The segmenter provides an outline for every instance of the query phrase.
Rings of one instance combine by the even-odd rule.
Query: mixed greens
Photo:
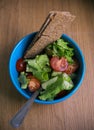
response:
[[[44,82],[48,80],[49,80],[49,72],[51,72],[50,64],[49,63],[49,59],[47,55],[45,54],[41,55],[37,55],[34,59],[29,59],[25,60],[27,63],[26,72],[32,72],[32,74],[42,82]]]
[[[72,57],[74,56],[74,49],[68,46],[68,42],[66,42],[62,39],[60,39],[54,42],[54,43],[49,45],[46,49],[47,54],[53,56],[63,57],[63,56],[67,58],[65,59],[67,59],[69,63],[73,63],[74,62]]]
[[[65,73],[62,74],[61,74],[58,76],[53,78],[48,81],[47,81],[43,84],[42,85],[42,86],[44,90],[40,92],[40,94],[39,99],[44,100],[54,100],[55,96],[60,92],[63,90],[69,90],[73,88],[74,86],[72,81],[70,77]]]
[[[78,67],[78,66],[73,57],[74,55],[74,49],[71,47],[69,47],[69,43],[64,41],[63,39],[60,39],[51,44],[46,47],[42,54],[36,56],[35,58],[31,59],[24,59],[24,61],[26,64],[26,66],[25,71],[19,71],[19,69],[16,69],[20,72],[19,75],[19,80],[22,89],[28,89],[32,92],[34,92],[30,90],[32,90],[36,91],[40,86],[42,87],[42,91],[40,93],[38,97],[41,100],[54,100],[57,94],[64,90],[69,91],[74,87],[74,84],[72,80],[72,77],[75,78],[74,74]],[[72,75],[74,76],[69,76]]]

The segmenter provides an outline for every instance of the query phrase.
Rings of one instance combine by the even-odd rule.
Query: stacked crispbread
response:
[[[69,26],[75,18],[76,17],[69,12],[55,11],[51,11],[47,17],[43,25],[42,26],[39,31],[34,38],[32,42],[28,48],[24,56],[24,58],[32,58],[36,56],[38,54],[48,45],[52,43],[61,37],[61,36],[66,29],[66,28],[70,27]]]

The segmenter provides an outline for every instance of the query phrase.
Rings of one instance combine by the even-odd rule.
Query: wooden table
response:
[[[85,57],[86,63],[87,68],[85,78],[79,90],[69,99],[64,102],[59,103],[54,105],[46,105],[34,104],[23,124],[18,130],[94,130],[94,13],[93,15],[94,7],[94,1],[92,0],[65,0],[0,0],[0,130],[13,130],[13,128],[9,125],[9,121],[11,118],[26,101],[26,99],[20,95],[14,87],[10,79],[8,70],[8,66],[10,54],[12,50],[18,41],[24,36],[30,33],[38,30],[46,17],[49,11],[54,10],[64,10],[69,11],[73,14],[76,15],[76,19],[73,25],[65,32],[78,43],[82,50]]]

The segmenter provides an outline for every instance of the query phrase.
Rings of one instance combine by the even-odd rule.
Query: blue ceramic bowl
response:
[[[21,89],[18,79],[18,73],[16,69],[16,61],[23,56],[24,53],[27,47],[31,42],[36,33],[36,32],[33,33],[28,35],[21,39],[14,48],[11,54],[9,64],[9,71],[11,79],[15,87],[19,92],[21,94],[26,98],[29,99],[32,95],[29,91],[23,90]],[[81,85],[82,82],[84,78],[85,72],[85,60],[81,50],[76,42],[70,38],[70,37],[65,34],[63,34],[62,37],[64,40],[69,42],[70,43],[70,47],[71,45],[75,50],[76,57],[78,58],[80,65],[80,67],[78,71],[77,70],[77,75],[78,75],[74,82],[75,86],[67,95],[59,99],[56,99],[52,101],[44,101],[36,99],[35,100],[36,103],[45,104],[51,104],[58,103],[67,99],[71,96],[78,90]]]

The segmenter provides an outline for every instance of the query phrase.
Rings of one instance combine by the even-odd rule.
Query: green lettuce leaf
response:
[[[42,86],[44,89],[44,90],[40,92],[39,99],[44,100],[53,100],[57,94],[63,90],[69,90],[73,88],[74,86],[74,85],[70,77],[71,76],[69,76],[65,73],[64,73],[60,75],[59,74],[58,78],[55,79],[55,77],[45,82]],[[53,84],[52,82],[53,80]]]
[[[49,63],[49,59],[47,55],[45,54],[43,55],[37,55],[34,59],[30,59],[24,60],[27,62],[26,71],[27,72],[32,72],[34,76],[40,80],[42,82],[49,80],[49,72],[51,72],[51,69]]]
[[[48,45],[46,49],[46,53],[51,56],[55,56],[64,57],[62,56],[66,57],[69,63],[73,63],[74,61],[72,57],[74,56],[74,49],[73,48],[68,46],[68,42],[66,42],[62,39],[60,39],[56,41],[52,44]]]
[[[24,89],[26,89],[28,85],[29,81],[26,77],[26,76],[25,72],[21,72],[18,79],[21,84],[21,88]]]

